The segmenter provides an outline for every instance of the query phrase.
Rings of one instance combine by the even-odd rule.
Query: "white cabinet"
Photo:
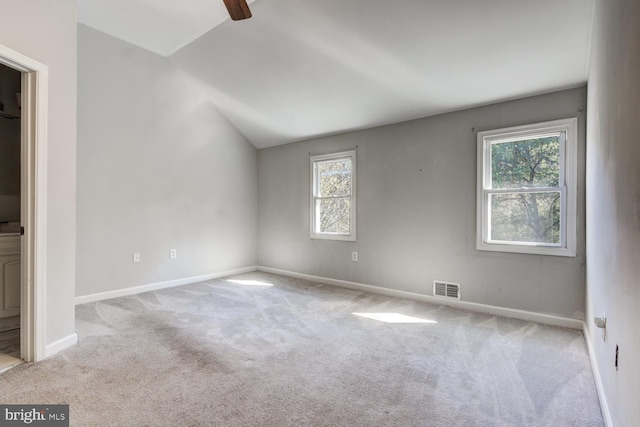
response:
[[[0,319],[20,315],[21,273],[20,236],[0,236]]]

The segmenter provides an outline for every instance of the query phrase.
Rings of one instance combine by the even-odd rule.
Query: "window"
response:
[[[523,126],[480,132],[477,137],[478,157],[477,249],[496,251],[565,256],[575,256],[576,236],[576,182],[577,120],[572,118]]]
[[[326,155],[311,156],[311,238],[354,241],[356,240],[355,220],[356,216],[356,182],[356,151],[348,151]]]

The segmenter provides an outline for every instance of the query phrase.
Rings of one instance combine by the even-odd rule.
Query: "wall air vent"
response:
[[[456,283],[445,282],[435,280],[433,286],[433,295],[436,296],[461,300],[460,288],[460,284]]]

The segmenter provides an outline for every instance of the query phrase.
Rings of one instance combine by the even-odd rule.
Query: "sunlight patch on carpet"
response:
[[[267,282],[255,280],[251,280],[231,279],[227,279],[228,282],[230,282],[241,285],[246,286],[260,286],[271,287],[274,285],[272,284]]]
[[[387,323],[401,323],[406,324],[421,323],[436,324],[437,321],[409,316],[397,313],[351,313],[354,315],[363,317]]]

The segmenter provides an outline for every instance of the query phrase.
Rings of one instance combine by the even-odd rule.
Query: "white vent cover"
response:
[[[451,298],[460,300],[461,297],[460,292],[460,284],[440,281],[435,280],[433,286],[433,292],[434,296],[438,296],[447,298]]]

